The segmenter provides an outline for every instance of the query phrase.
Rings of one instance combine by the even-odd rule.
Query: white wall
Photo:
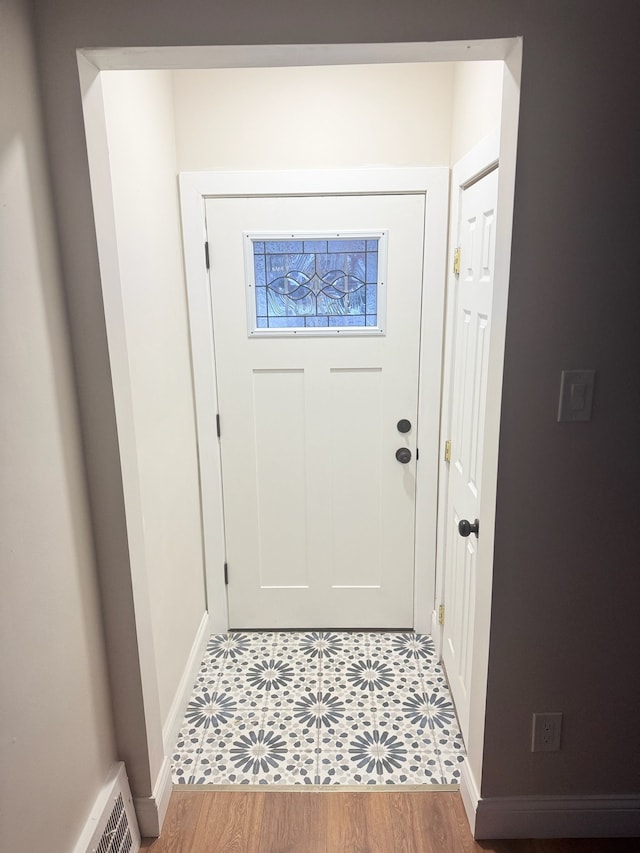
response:
[[[26,2],[3,0],[0,9],[0,380],[2,403],[0,407],[0,515],[2,530],[0,542],[0,850],[42,853],[71,851],[115,757],[93,549],[67,325],[41,127],[32,42]]]
[[[427,63],[267,68],[246,68],[173,71],[178,170],[234,169],[343,168],[373,165],[452,165],[500,125],[503,62],[476,61],[456,63]]]
[[[453,165],[472,149],[478,142],[500,126],[504,63],[500,61],[475,61],[477,62],[454,63],[451,135],[451,165]]]
[[[452,63],[411,63],[380,65],[226,69],[179,71],[173,72],[176,124],[178,170],[234,169],[343,168],[372,165],[445,165],[449,164],[453,69]]]
[[[171,80],[170,72],[137,72],[114,71],[101,74],[104,99],[128,357],[144,540],[144,556],[149,589],[161,719],[165,725],[205,608],[197,453],[185,288],[180,238]]]

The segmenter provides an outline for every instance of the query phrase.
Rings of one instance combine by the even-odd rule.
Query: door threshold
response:
[[[173,791],[198,792],[205,793],[215,791],[238,792],[245,791],[256,792],[337,793],[436,793],[459,792],[459,785],[441,784],[400,784],[357,785],[287,784],[173,784]]]

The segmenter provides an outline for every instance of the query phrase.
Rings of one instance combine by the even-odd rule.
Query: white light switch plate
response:
[[[595,370],[564,370],[561,374],[560,396],[557,421],[562,422],[571,422],[590,421],[591,417],[595,378]]]

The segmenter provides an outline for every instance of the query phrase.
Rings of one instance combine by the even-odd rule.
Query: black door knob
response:
[[[475,518],[473,525],[466,519],[461,520],[458,525],[459,534],[464,537],[468,537],[473,532],[478,539],[479,531],[479,519]]]
[[[397,428],[400,433],[408,433],[411,429],[411,422],[406,419],[402,419],[397,422]]]
[[[396,452],[395,456],[398,461],[403,464],[407,464],[411,460],[412,456],[411,451],[407,448],[399,448]]]

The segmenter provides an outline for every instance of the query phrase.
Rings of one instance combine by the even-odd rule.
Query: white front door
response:
[[[494,266],[498,168],[461,191],[459,234],[460,270],[455,292],[451,445],[446,523],[446,555],[444,588],[445,616],[443,638],[443,657],[463,736],[467,737],[469,714],[469,690],[472,667],[475,597],[477,536],[473,528],[477,520],[482,535],[481,499],[479,487],[481,477],[483,434]],[[468,522],[473,529],[468,533],[464,522]],[[462,535],[458,528],[463,521]]]
[[[413,627],[417,408],[421,302],[424,256],[425,193],[354,195],[208,198],[206,211],[219,409],[230,628]],[[399,448],[410,454],[409,462],[396,459]],[[405,433],[397,427],[401,419],[411,424]]]

